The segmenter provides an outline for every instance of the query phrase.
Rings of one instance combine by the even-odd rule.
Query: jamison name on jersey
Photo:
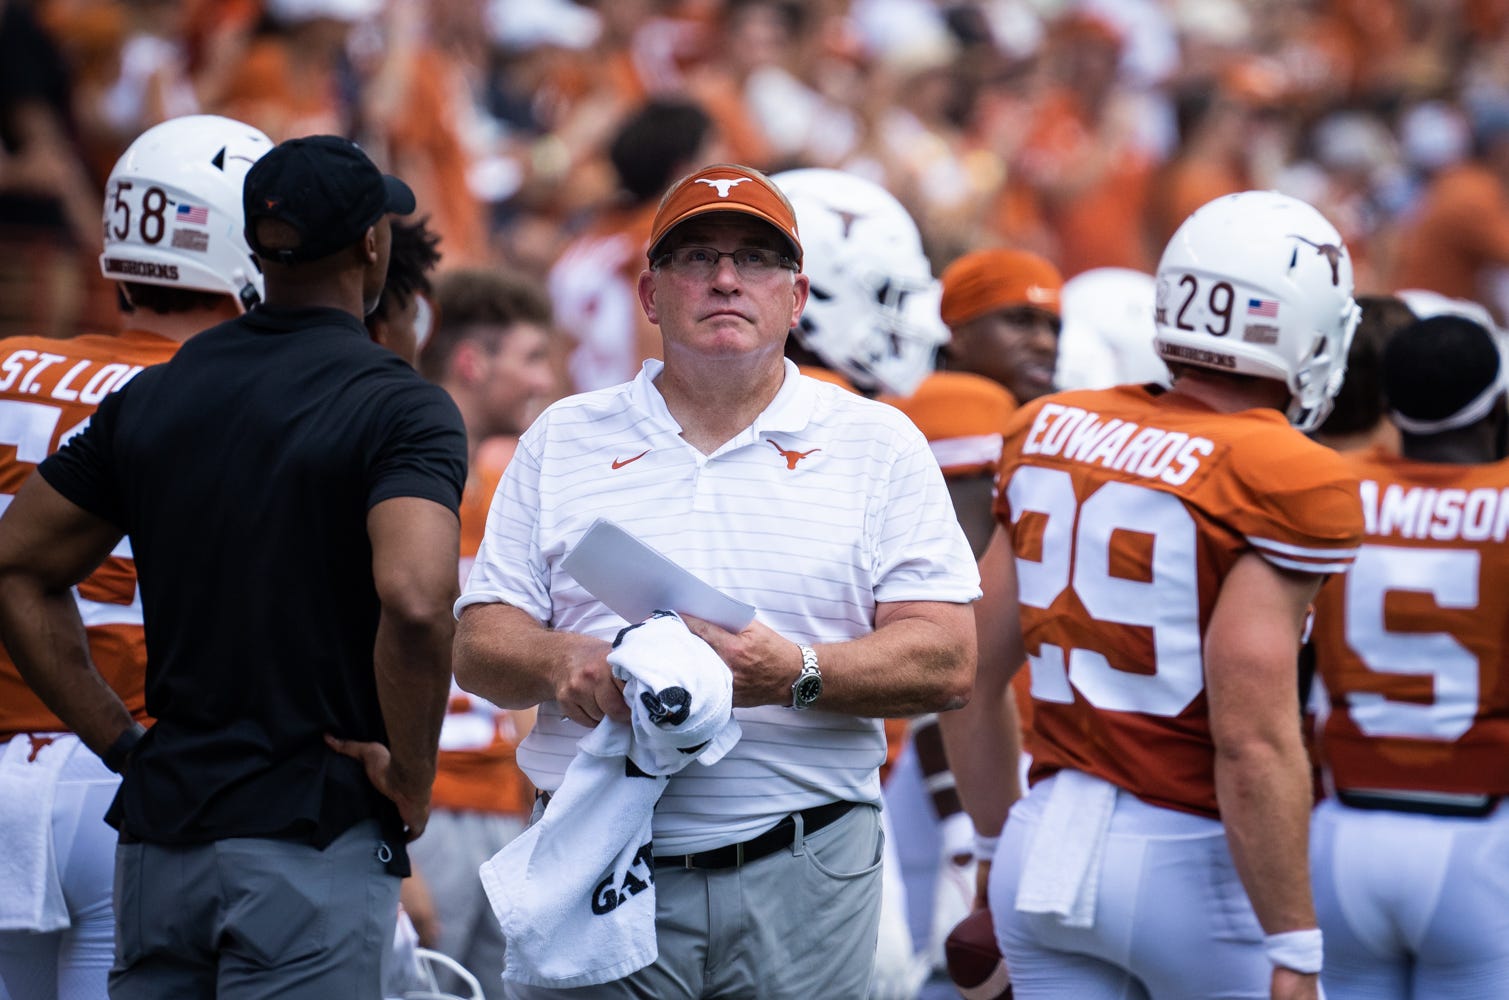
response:
[[[1360,484],[1366,534],[1373,537],[1392,536],[1408,539],[1487,541],[1503,542],[1509,535],[1509,490],[1480,487],[1469,490],[1458,488],[1437,489],[1423,486],[1404,487],[1393,482],[1381,490],[1377,480],[1363,479]]]
[[[1187,482],[1199,468],[1201,457],[1212,455],[1215,446],[1211,440],[1181,432],[1143,426],[1118,418],[1105,419],[1099,413],[1061,404],[1045,403],[1037,415],[1021,449],[1024,455],[1060,456],[1065,459],[1100,466],[1177,486]]]

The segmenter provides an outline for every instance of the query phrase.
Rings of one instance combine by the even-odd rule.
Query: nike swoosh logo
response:
[[[616,470],[638,460],[648,454],[650,449],[648,449],[638,455],[622,460],[615,459],[612,463],[612,469]]]

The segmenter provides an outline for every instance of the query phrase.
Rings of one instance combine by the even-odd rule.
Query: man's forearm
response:
[[[0,580],[0,636],[23,678],[48,708],[95,753],[102,756],[120,736],[134,725],[130,711],[93,665],[88,649],[87,637],[71,590],[50,593],[29,580]]]
[[[1020,742],[1020,724],[1011,688],[1008,684],[979,685],[969,704],[958,710],[939,714],[938,719],[949,761],[961,802],[978,832],[992,836],[999,832],[1011,807],[1021,794],[1019,774]]]
[[[454,627],[448,614],[425,620],[404,621],[385,611],[379,621],[374,653],[377,689],[394,770],[402,777],[408,794],[427,793],[435,774],[439,735],[449,694],[451,641]]]
[[[820,706],[825,710],[870,717],[898,717],[956,709],[966,703],[973,688],[976,665],[976,646],[973,611],[969,605],[929,604],[924,615],[911,616],[904,605],[891,605],[902,612],[889,620],[877,619],[877,631],[850,641],[815,646],[823,675],[824,689]]]
[[[1308,837],[1312,800],[1311,777],[1296,723],[1293,741],[1258,743],[1217,753],[1215,769],[1217,795],[1232,857],[1262,928],[1268,934],[1316,927],[1308,866]]]
[[[485,604],[466,607],[457,626],[454,653],[454,668],[458,685],[504,709],[526,709],[556,698],[559,684],[570,673],[572,664],[582,658],[604,659],[610,648],[609,642],[586,635],[549,629],[522,610],[504,604]]]

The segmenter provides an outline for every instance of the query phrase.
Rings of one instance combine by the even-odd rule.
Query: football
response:
[[[953,929],[945,940],[944,948],[947,971],[964,1000],[1008,1000],[1012,995],[1006,967],[996,941],[993,924],[989,911],[983,909],[972,912]]]

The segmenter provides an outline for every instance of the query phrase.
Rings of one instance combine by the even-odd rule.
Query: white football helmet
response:
[[[1164,361],[1283,381],[1293,395],[1286,414],[1291,424],[1306,433],[1322,423],[1344,378],[1347,353],[1361,313],[1353,299],[1352,261],[1336,229],[1316,209],[1297,199],[1271,191],[1249,191],[1221,197],[1199,208],[1181,224],[1165,250],[1158,267],[1155,297],[1156,348]]]
[[[229,294],[246,310],[262,299],[263,277],[244,236],[243,181],[251,165],[274,146],[270,139],[254,127],[221,116],[197,115],[170,119],[142,133],[118,160],[107,182],[103,215],[105,249],[100,258],[102,273],[109,279]]]
[[[879,185],[839,170],[811,168],[781,172],[772,178],[793,204],[804,249],[804,269],[811,281],[810,296],[795,333],[799,343],[860,388],[908,397],[933,369],[936,351],[950,336],[939,315],[941,287],[924,252],[917,227],[901,203]]]
[[[1156,382],[1165,386],[1171,384],[1168,369],[1154,348],[1154,320],[1155,278],[1146,272],[1118,267],[1102,267],[1083,272],[1065,282],[1061,294],[1062,327],[1054,382],[1060,389],[1103,388],[1119,384]]]

